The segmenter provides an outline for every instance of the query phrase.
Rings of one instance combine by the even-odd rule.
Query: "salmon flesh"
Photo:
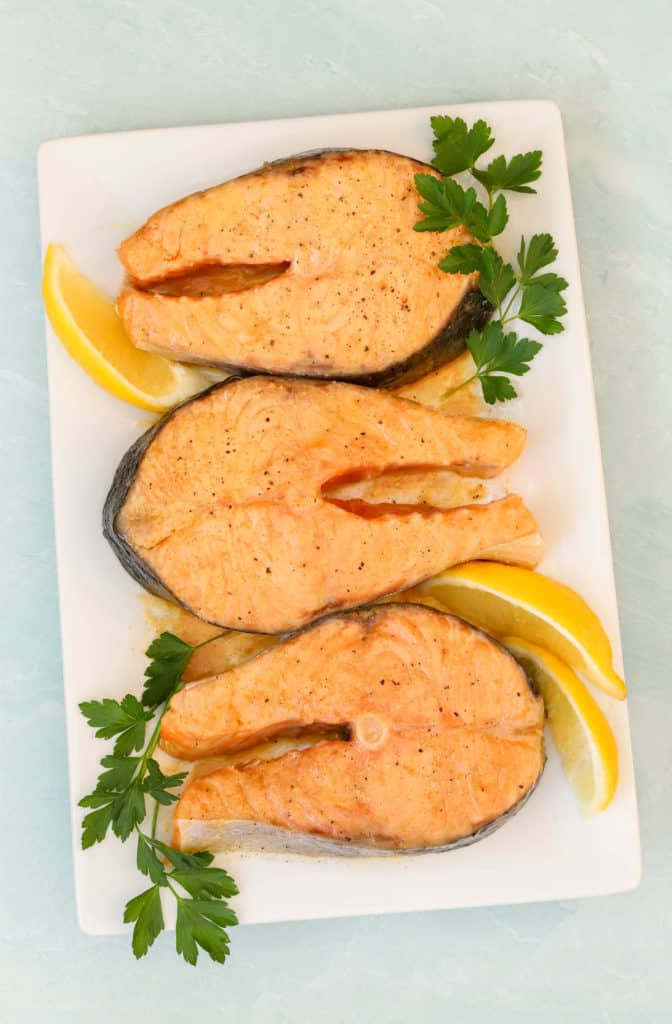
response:
[[[118,298],[118,309],[129,337],[139,347],[176,359],[221,367],[232,373],[296,374],[387,386],[415,380],[462,352],[469,329],[485,325],[492,308],[477,289],[478,275],[450,275],[438,270],[437,263],[447,248],[474,240],[462,226],[442,234],[413,232],[418,216],[415,172],[438,174],[434,169],[404,156],[375,150],[328,151],[281,161],[186,198],[157,212],[118,249],[130,280]]]
[[[293,750],[271,761],[251,761],[218,768],[187,783],[174,815],[174,845],[181,849],[222,848],[232,841],[254,843],[254,834],[266,844],[270,830],[281,830],[286,841],[293,834],[305,834],[359,849],[408,851],[462,845],[492,831],[523,803],[535,786],[544,768],[544,705],[515,659],[492,639],[455,617],[420,605],[398,603],[333,616],[223,674],[191,685],[174,696],[161,726],[161,744],[171,753],[188,760],[244,750],[269,737],[340,728],[341,738],[324,739],[305,749]]]
[[[222,382],[171,412],[132,446],[119,466],[104,508],[104,532],[125,568],[148,589],[221,626],[252,632],[281,633],[294,630],[327,613],[358,606],[407,588],[452,565],[488,554],[506,559],[506,548],[535,537],[538,526],[520,498],[514,495],[493,502],[446,509],[423,505],[371,504],[359,499],[329,498],[324,489],[336,481],[355,476],[374,477],[392,468],[447,469],[459,474],[484,478],[496,475],[516,460],[524,445],[526,430],[516,424],[492,419],[450,417],[384,391],[344,383],[261,377]]]

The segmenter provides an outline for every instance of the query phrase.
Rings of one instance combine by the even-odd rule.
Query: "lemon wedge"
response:
[[[474,561],[452,568],[421,585],[421,591],[437,599],[450,611],[497,637],[512,635],[541,646],[564,661],[581,676],[613,697],[623,699],[626,694],[625,684],[613,668],[611,646],[599,619],[583,599],[568,587],[532,570],[491,562]]]
[[[164,411],[207,386],[207,382],[198,371],[136,348],[128,338],[112,302],[78,271],[61,245],[49,245],[45,257],[42,289],[45,308],[53,329],[71,356],[100,386],[115,396],[141,408],[157,412]]]
[[[549,727],[560,756],[564,771],[573,789],[583,813],[588,817],[604,811],[613,798],[618,780],[618,754],[616,740],[603,713],[576,674],[563,662],[552,654],[532,643],[514,637],[504,637],[502,642],[523,666],[543,697],[547,713]]]

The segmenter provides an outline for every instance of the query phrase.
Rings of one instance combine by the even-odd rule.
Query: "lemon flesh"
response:
[[[570,588],[532,570],[490,562],[469,562],[446,571],[423,584],[420,589],[425,593],[439,600],[448,610],[497,637],[515,636],[540,646],[564,661],[582,677],[614,697],[622,700],[626,694],[625,684],[613,668],[611,646],[600,620],[584,600]]]
[[[202,390],[206,383],[200,373],[159,356],[137,349],[128,338],[112,302],[91,282],[79,272],[61,246],[49,245],[45,256],[42,289],[45,308],[52,327],[69,354],[100,386],[115,396],[142,408],[159,412],[170,408],[190,395]]]
[[[534,644],[515,637],[503,637],[502,642],[519,661],[541,693],[547,712],[549,728],[560,756],[563,768],[584,814],[590,816],[602,812],[612,800],[618,783],[618,753],[616,741],[604,714],[577,675],[557,657]]]

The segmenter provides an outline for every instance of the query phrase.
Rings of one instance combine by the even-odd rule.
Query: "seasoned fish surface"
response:
[[[221,384],[172,412],[128,451],[118,470],[104,510],[104,531],[125,567],[147,588],[173,599],[207,620],[236,629],[273,633],[291,631],[330,611],[356,606],[406,588],[450,566],[536,534],[536,522],[519,497],[511,496],[489,504],[446,509],[410,505],[378,504],[324,497],[323,491],[330,483],[352,476],[375,476],[392,467],[440,468],[475,477],[493,477],[519,457],[526,436],[523,427],[492,419],[450,417],[385,392],[339,383],[256,377]]]
[[[445,275],[436,264],[447,248],[473,240],[463,227],[439,235],[412,231],[418,217],[414,173],[436,171],[410,158],[385,152],[351,150],[330,152],[280,162],[186,198],[154,214],[143,227],[121,245],[118,253],[132,280],[119,297],[118,308],[128,334],[137,346],[182,360],[220,366],[232,372],[291,374],[352,380],[385,386],[416,379],[460,353],[469,329],[484,325],[492,309],[477,289],[477,275]],[[260,271],[259,285],[217,294],[217,268],[238,267]]]
[[[483,634],[450,615],[413,604],[394,604],[333,616],[230,671],[195,684],[175,696],[162,724],[161,742],[171,753],[191,759],[245,749],[265,738],[319,728],[343,727],[348,738],[327,740],[269,761],[220,768],[188,784],[175,811],[174,840],[179,847],[193,848],[197,834],[224,845],[230,832],[241,838],[241,822],[258,823],[338,841],[399,850],[446,846],[482,834],[518,806],[533,789],[544,767],[543,703],[532,691],[524,671],[504,649]]]

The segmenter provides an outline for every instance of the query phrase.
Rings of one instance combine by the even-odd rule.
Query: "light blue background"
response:
[[[124,0],[0,0],[0,308],[2,312],[0,434],[2,457],[2,677],[3,827],[0,842],[0,1022],[136,1021],[158,1011],[160,1021],[319,1022],[548,1022],[652,1024],[672,1020],[670,974],[672,860],[670,631],[672,494],[670,302],[672,83],[669,54],[672,27],[669,0],[518,0],[505,3],[438,0],[238,0]],[[195,971],[178,963],[168,938],[136,965],[125,937],[93,939],[78,932],[74,909],[51,504],[43,324],[40,303],[35,157],[38,142],[52,136],[121,129],[506,98],[554,98],[564,115],[595,371],[628,681],[642,822],[645,879],[637,893],[585,902],[245,928],[233,933],[233,957],[224,969],[205,962]]]

